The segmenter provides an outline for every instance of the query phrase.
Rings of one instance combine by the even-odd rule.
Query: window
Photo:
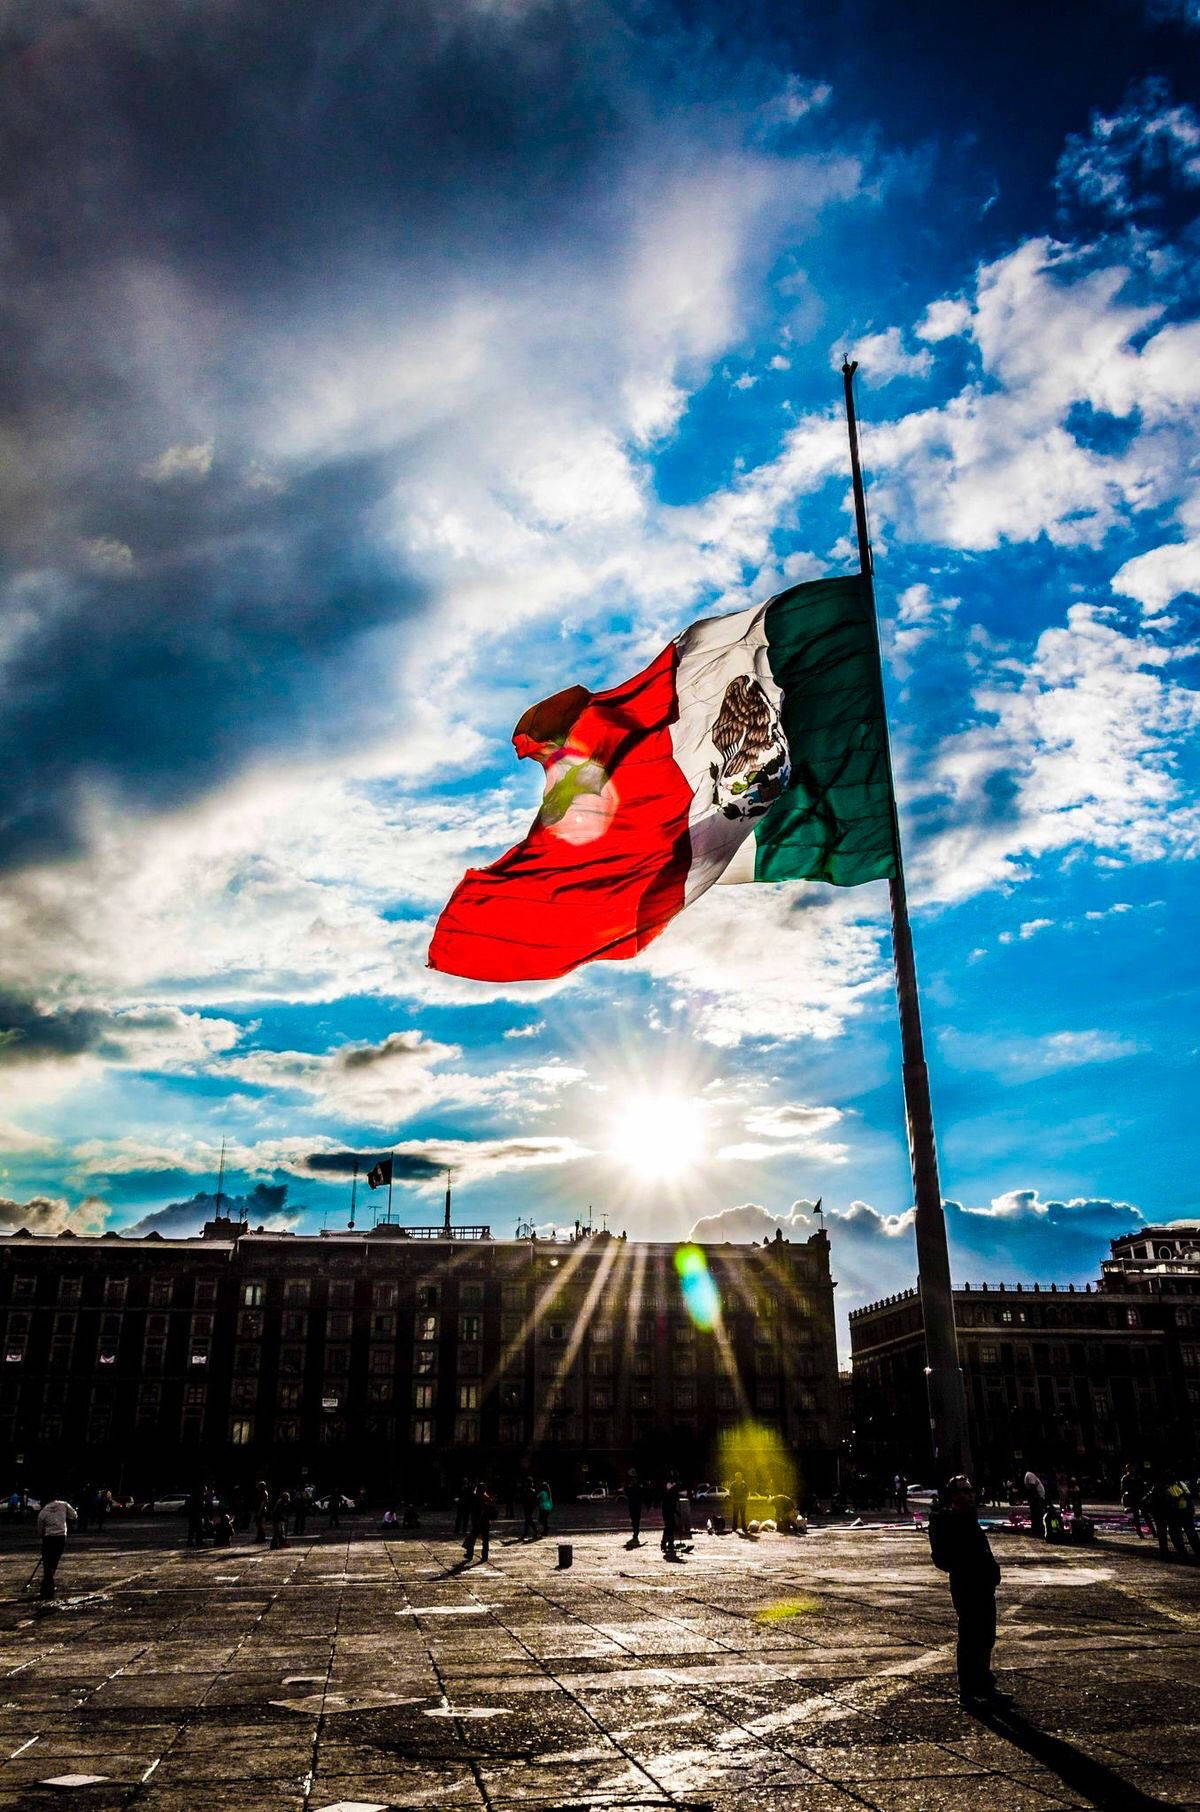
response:
[[[524,1387],[521,1382],[507,1381],[501,1384],[500,1395],[502,1405],[505,1409],[516,1410],[523,1408],[524,1404]]]
[[[478,1410],[480,1403],[480,1387],[478,1383],[460,1383],[458,1387],[457,1398],[459,1410]]]
[[[393,1281],[381,1281],[374,1284],[372,1290],[372,1305],[375,1310],[393,1310],[397,1304],[399,1291],[397,1283]]]
[[[649,1385],[641,1384],[635,1384],[633,1391],[633,1407],[637,1410],[650,1410],[653,1406],[653,1391]]]
[[[350,1369],[350,1348],[346,1346],[331,1346],[326,1349],[325,1360],[325,1371],[332,1375],[343,1375],[348,1373]]]
[[[166,1314],[156,1313],[147,1314],[145,1326],[147,1334],[157,1337],[165,1338],[168,1332],[169,1324],[169,1318]]]
[[[352,1316],[348,1311],[329,1312],[326,1317],[326,1340],[346,1340],[351,1337],[352,1327]]]
[[[106,1306],[115,1306],[119,1307],[125,1304],[127,1292],[127,1276],[105,1278],[103,1299]]]
[[[479,1416],[472,1414],[460,1414],[456,1417],[454,1438],[457,1445],[476,1445],[479,1441]]]
[[[677,1384],[674,1389],[674,1406],[677,1411],[693,1411],[696,1406],[696,1390],[693,1384]],[[762,1399],[762,1387],[759,1388],[760,1406]]]
[[[635,1375],[641,1377],[649,1376],[653,1371],[653,1350],[647,1347],[639,1347],[634,1350],[633,1368]]]
[[[206,1401],[206,1387],[203,1383],[197,1384],[190,1384],[185,1386],[183,1399],[185,1407],[198,1408],[203,1408]]]
[[[370,1373],[376,1376],[392,1374],[395,1362],[394,1350],[389,1346],[374,1346],[370,1348],[368,1369]]]
[[[566,1339],[566,1323],[557,1320],[549,1323],[547,1327],[547,1338],[551,1343],[560,1344],[564,1343]]]
[[[612,1402],[612,1394],[611,1387],[607,1385],[594,1385],[590,1391],[590,1406],[593,1411],[604,1412],[611,1410]]]
[[[265,1304],[266,1296],[266,1285],[263,1281],[254,1280],[245,1282],[242,1289],[242,1303],[247,1308],[260,1308]]]
[[[174,1281],[170,1278],[151,1278],[149,1286],[148,1300],[150,1307],[159,1308],[170,1306],[173,1297]]]
[[[461,1314],[459,1318],[459,1337],[462,1342],[476,1342],[481,1339],[482,1327],[482,1317],[477,1314]]]
[[[302,1395],[302,1386],[297,1382],[281,1382],[277,1385],[276,1398],[277,1407],[281,1410],[292,1410],[300,1407]]]
[[[263,1333],[264,1319],[263,1312],[259,1310],[243,1310],[238,1313],[237,1322],[237,1332],[240,1338],[259,1339]]]
[[[69,1337],[60,1337],[56,1336],[51,1341],[48,1358],[49,1367],[54,1370],[67,1370],[70,1365],[73,1347],[73,1340]]]
[[[286,1340],[301,1340],[306,1339],[308,1319],[307,1313],[303,1311],[285,1311],[282,1317],[281,1328],[282,1338]]]
[[[352,1309],[354,1302],[354,1280],[342,1278],[332,1280],[328,1287],[328,1307],[332,1309]]]
[[[256,1345],[243,1345],[234,1349],[234,1370],[236,1374],[246,1375],[259,1373],[261,1363],[261,1349]]]
[[[503,1309],[520,1311],[524,1308],[526,1299],[526,1291],[523,1283],[504,1283],[501,1287],[501,1301]]]
[[[390,1376],[385,1378],[377,1377],[370,1378],[368,1382],[368,1400],[374,1404],[391,1402],[394,1394],[394,1382]]]
[[[106,1405],[91,1408],[87,1426],[87,1442],[93,1444],[105,1442],[109,1437],[111,1425],[111,1407]]]
[[[459,1295],[459,1303],[460,1309],[481,1309],[484,1301],[484,1287],[481,1281],[467,1281],[460,1284]]]
[[[524,1425],[522,1417],[511,1415],[501,1415],[499,1423],[499,1440],[502,1445],[520,1445],[524,1438]]]
[[[165,1351],[166,1343],[164,1339],[148,1335],[145,1341],[143,1357],[143,1370],[149,1372],[162,1370],[165,1362]]]
[[[395,1335],[396,1316],[391,1312],[377,1312],[372,1315],[371,1322],[371,1338],[390,1339]]]
[[[415,1383],[413,1389],[413,1401],[415,1410],[433,1410],[435,1403],[435,1386],[427,1383]]]
[[[597,1320],[592,1323],[591,1330],[591,1339],[594,1346],[606,1346],[611,1344],[612,1338],[612,1324],[605,1320]]]
[[[439,1291],[436,1285],[426,1283],[418,1286],[416,1293],[416,1303],[418,1310],[427,1311],[437,1309],[439,1301]]]
[[[36,1274],[18,1274],[13,1277],[12,1290],[12,1301],[29,1301],[36,1299],[36,1289],[37,1281]],[[78,1291],[78,1280],[74,1280],[76,1285]]]
[[[58,1286],[58,1300],[61,1305],[68,1306],[78,1305],[81,1297],[81,1279],[77,1276],[68,1276],[60,1278]],[[14,1296],[16,1292],[14,1279]]]
[[[506,1344],[517,1341],[522,1334],[525,1320],[524,1316],[519,1313],[503,1312],[500,1319],[501,1335]]]
[[[433,1422],[431,1418],[419,1417],[413,1419],[412,1430],[412,1437],[414,1445],[430,1445],[433,1441]]]
[[[215,1305],[218,1292],[216,1278],[206,1277],[196,1279],[194,1290],[194,1307]]]
[[[984,1344],[979,1349],[979,1356],[980,1364],[984,1366],[996,1366],[999,1362],[999,1350],[997,1346]]]
[[[590,1423],[590,1437],[592,1444],[598,1447],[606,1447],[612,1445],[612,1425],[611,1418],[607,1416],[592,1416]]]
[[[236,1446],[245,1446],[253,1443],[254,1433],[254,1418],[249,1416],[231,1418],[230,1427],[230,1442]]]
[[[570,1415],[556,1420],[551,1426],[551,1439],[556,1445],[569,1446],[578,1445],[580,1440],[580,1422],[578,1416]]]
[[[281,1374],[302,1374],[304,1369],[305,1349],[301,1346],[289,1346],[280,1347],[279,1368]]]
[[[735,1409],[736,1405],[735,1393],[732,1386],[726,1382],[717,1385],[716,1398],[716,1404],[718,1412],[729,1413]]]
[[[690,1323],[677,1323],[673,1330],[673,1338],[676,1345],[681,1346],[690,1345],[693,1339],[694,1331]],[[763,1335],[767,1338],[771,1338],[770,1330],[762,1330]]]
[[[457,1368],[460,1374],[479,1374],[482,1369],[482,1354],[480,1346],[462,1346],[458,1352]]]
[[[345,1417],[341,1415],[328,1414],[323,1417],[320,1429],[320,1437],[323,1443],[337,1443],[345,1440],[347,1433],[347,1425]]]
[[[1141,1326],[1141,1321],[1140,1310],[1135,1307],[1130,1307],[1126,1309],[1125,1316],[1127,1326],[1135,1328]]]
[[[257,1402],[258,1381],[254,1378],[234,1378],[231,1387],[231,1403],[234,1408],[253,1408]]]
[[[156,1383],[144,1383],[139,1386],[135,1416],[135,1425],[142,1430],[150,1430],[157,1425],[161,1402],[161,1386]]]
[[[677,1377],[687,1377],[694,1376],[696,1371],[696,1356],[693,1350],[677,1350],[674,1356],[674,1372]],[[757,1359],[760,1367],[763,1363],[765,1355],[760,1354]]]
[[[301,1421],[297,1418],[277,1418],[275,1422],[275,1440],[280,1443],[295,1443],[301,1440]]]
[[[438,1336],[438,1318],[436,1314],[418,1314],[414,1327],[414,1339],[418,1341],[435,1341]]]
[[[433,1346],[419,1346],[414,1350],[413,1367],[414,1375],[430,1375],[436,1373],[437,1367],[437,1348]]]
[[[591,1376],[598,1378],[607,1378],[611,1376],[612,1366],[612,1357],[610,1352],[604,1349],[598,1350],[593,1349],[590,1355],[589,1368]]]
[[[1200,1366],[1200,1347],[1192,1343],[1180,1343],[1180,1353],[1182,1365],[1186,1368],[1193,1369]]]
[[[309,1279],[293,1277],[284,1280],[284,1306],[299,1308],[308,1306],[310,1300],[311,1284]]]
[[[1011,1309],[1005,1308],[1000,1311],[999,1316],[1000,1322],[1005,1325],[1011,1325],[1013,1321],[1013,1315]]]

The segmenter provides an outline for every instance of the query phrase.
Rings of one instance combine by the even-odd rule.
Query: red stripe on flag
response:
[[[670,729],[678,714],[675,681],[677,650],[672,643],[636,678],[601,694],[562,694],[526,715],[513,738],[519,753],[533,755],[546,769],[547,792],[539,815],[526,838],[486,869],[468,871],[441,914],[428,953],[431,968],[480,980],[515,981],[558,978],[587,960],[630,958],[651,941],[680,909],[691,856],[688,826],[692,789],[673,757]]]

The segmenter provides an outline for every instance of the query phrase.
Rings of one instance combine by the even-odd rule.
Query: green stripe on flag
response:
[[[857,575],[802,584],[779,595],[767,608],[766,627],[771,673],[783,692],[782,718],[792,763],[789,786],[756,827],[755,880],[815,879],[846,887],[896,874],[896,847],[884,704],[872,598],[866,579]]]

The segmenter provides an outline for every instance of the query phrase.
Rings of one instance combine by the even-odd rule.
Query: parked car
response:
[[[606,1487],[598,1486],[578,1493],[577,1502],[604,1502],[609,1500],[612,1494]]]
[[[729,1494],[727,1489],[707,1482],[699,1482],[690,1489],[689,1495],[692,1501],[706,1500],[711,1501],[727,1499]]]
[[[189,1494],[182,1492],[173,1492],[158,1496],[142,1504],[143,1512],[147,1514],[182,1514],[186,1510]]]
[[[27,1496],[14,1492],[4,1499],[1,1507],[5,1517],[12,1520],[36,1516],[41,1508],[41,1501],[35,1497]]]

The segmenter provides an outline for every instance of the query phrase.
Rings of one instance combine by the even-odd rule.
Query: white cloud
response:
[[[1186,188],[1200,185],[1200,118],[1189,104],[1171,104],[1165,82],[1153,77],[1130,90],[1124,109],[1113,114],[1093,113],[1088,134],[1070,134],[1056,172],[1056,187],[1063,202],[1084,204],[1115,220],[1126,220],[1143,210],[1160,206],[1159,183],[1164,178]],[[1186,8],[1195,11],[1194,0],[1176,1],[1175,14],[1187,16]]]
[[[1183,593],[1200,593],[1200,538],[1181,542],[1165,543],[1125,562],[1111,580],[1112,590],[1118,594],[1135,598],[1151,616],[1159,613]]]
[[[953,1064],[960,1069],[986,1070],[1000,1077],[1026,1080],[1085,1065],[1117,1061],[1136,1054],[1144,1048],[1135,1040],[1124,1035],[1095,1029],[1060,1031],[1040,1036],[995,1036],[985,1033],[965,1033],[947,1027],[940,1033],[940,1041]]]
[[[715,1046],[734,1046],[748,1038],[791,1041],[802,1038],[831,1039],[889,979],[880,954],[883,902],[878,900],[879,920],[871,920],[871,890],[854,898],[799,884],[718,886],[688,908],[638,960],[667,987],[679,1006],[687,1006],[689,1024],[696,1035]]]
[[[917,337],[928,342],[936,343],[963,335],[969,328],[971,317],[971,306],[963,299],[939,299],[929,304],[914,330]]]
[[[852,355],[859,363],[861,380],[873,387],[885,385],[898,377],[926,377],[932,369],[932,355],[926,347],[910,352],[905,349],[900,328],[893,326],[881,332],[864,336],[857,340],[852,347]],[[840,346],[833,351],[831,362],[840,369],[845,350]]]
[[[198,483],[207,478],[211,471],[214,454],[214,443],[211,439],[202,442],[176,444],[167,448],[155,458],[146,462],[141,468],[141,476],[157,484],[166,485],[174,483]]]
[[[132,550],[127,544],[113,537],[102,536],[86,540],[82,545],[82,550],[88,563],[95,572],[118,578],[133,572],[134,558]]]
[[[504,1030],[503,1036],[506,1040],[510,1040],[536,1037],[545,1031],[545,1021],[537,1020]]]
[[[997,666],[977,689],[973,701],[984,720],[943,740],[920,784],[938,794],[941,822],[936,833],[915,843],[910,860],[911,877],[924,898],[963,898],[992,883],[1022,879],[1033,859],[1077,846],[1128,861],[1191,855],[1200,850],[1200,808],[1183,800],[1177,772],[1178,751],[1200,723],[1200,694],[1177,681],[1169,670],[1188,650],[1168,648],[1153,637],[1126,634],[1099,607],[1071,605],[1065,626],[1044,630],[1030,658]]]

